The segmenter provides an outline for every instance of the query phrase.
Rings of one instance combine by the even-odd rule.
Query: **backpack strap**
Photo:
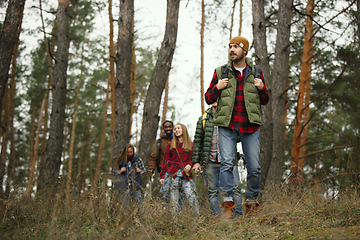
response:
[[[163,139],[159,138],[158,137],[157,142],[158,156],[157,158],[159,162],[160,161],[160,157],[161,145],[162,140]]]
[[[259,66],[255,65],[254,66],[255,69],[254,78],[259,78],[260,80],[261,74],[261,70]]]
[[[205,112],[202,117],[202,123],[203,129],[205,132],[205,122],[207,119],[207,113]]]
[[[221,66],[221,79],[228,78],[228,71],[227,64],[225,64]]]
[[[254,65],[255,70],[254,77],[255,78],[259,78],[260,80],[261,74],[261,70],[259,66],[258,65]],[[262,115],[262,106],[260,103],[260,111]]]

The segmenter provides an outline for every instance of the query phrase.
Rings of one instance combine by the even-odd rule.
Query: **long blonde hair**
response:
[[[128,160],[127,159],[127,150],[128,148],[132,148],[135,155],[135,150],[133,145],[129,143],[127,144],[126,144],[117,160],[116,161],[114,168],[115,170],[119,170],[119,164],[122,159]]]
[[[180,125],[182,129],[182,138],[183,148],[185,152],[188,152],[192,150],[192,142],[187,130],[187,127],[183,124],[179,123],[174,126],[174,129],[176,125]],[[172,137],[170,149],[176,149],[176,143],[178,139],[178,138],[174,133],[173,139]]]

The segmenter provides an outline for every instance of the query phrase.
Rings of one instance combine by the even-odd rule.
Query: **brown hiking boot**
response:
[[[234,217],[234,208],[236,204],[235,202],[231,201],[226,201],[222,203],[221,206],[223,209],[222,219],[225,220],[229,220]]]
[[[260,206],[260,204],[258,202],[248,203],[246,201],[245,206],[246,210],[246,214],[252,216],[256,214]]]

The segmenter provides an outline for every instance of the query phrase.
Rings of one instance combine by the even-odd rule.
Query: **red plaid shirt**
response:
[[[185,180],[188,180],[193,178],[188,176],[187,176],[184,171],[184,167],[189,163],[192,167],[193,165],[191,160],[192,158],[192,151],[186,152],[183,149],[183,145],[181,142],[177,141],[177,149],[170,149],[171,143],[171,142],[167,145],[164,157],[160,174],[161,179],[164,179],[166,172],[174,178],[176,177],[175,174],[180,168]]]
[[[243,70],[242,74],[233,67],[233,73],[237,80],[236,94],[234,106],[231,119],[229,126],[234,131],[236,124],[238,124],[240,133],[252,133],[257,131],[260,126],[249,122],[244,100],[243,89],[243,85],[245,77],[245,73],[250,71],[248,64],[244,70]],[[205,99],[207,104],[211,104],[217,100],[221,93],[221,91],[217,89],[218,78],[215,70],[210,86],[205,94]],[[264,86],[262,90],[259,90],[260,101],[262,105],[266,105],[269,100],[269,95],[265,83],[262,71],[260,78],[263,82]]]

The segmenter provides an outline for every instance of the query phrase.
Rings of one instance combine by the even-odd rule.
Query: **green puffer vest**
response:
[[[227,65],[228,71],[228,76],[229,82],[227,87],[222,90],[214,117],[213,122],[214,125],[222,127],[228,127],[230,123],[234,106],[235,99],[236,95],[236,90],[237,82],[236,78],[233,74],[232,69],[232,63],[230,59]],[[260,99],[258,89],[254,84],[254,77],[255,69],[252,61],[250,58],[246,58],[246,62],[248,66],[245,71],[245,77],[243,89],[245,105],[248,116],[250,122],[256,124],[261,125],[261,120]],[[217,76],[221,79],[221,66],[216,69]]]
[[[200,116],[197,123],[196,128],[193,144],[193,148],[192,161],[193,164],[198,163],[205,168],[208,163],[210,158],[210,151],[212,144],[213,131],[214,131],[213,119],[212,106],[205,111],[207,113],[205,118],[202,116]],[[235,156],[235,161],[234,165],[238,165],[238,153]],[[238,142],[240,142],[240,138],[238,138]],[[235,151],[237,152],[237,146]],[[205,120],[205,122],[202,121]]]
[[[194,137],[193,146],[192,163],[194,164],[199,162],[202,166],[203,165],[207,164],[209,160],[211,144],[212,140],[214,127],[212,123],[213,118],[212,107],[211,107],[206,110],[206,118],[204,119],[203,116],[200,116],[197,122],[196,129]],[[205,123],[203,126],[203,119],[204,121],[205,119]]]

